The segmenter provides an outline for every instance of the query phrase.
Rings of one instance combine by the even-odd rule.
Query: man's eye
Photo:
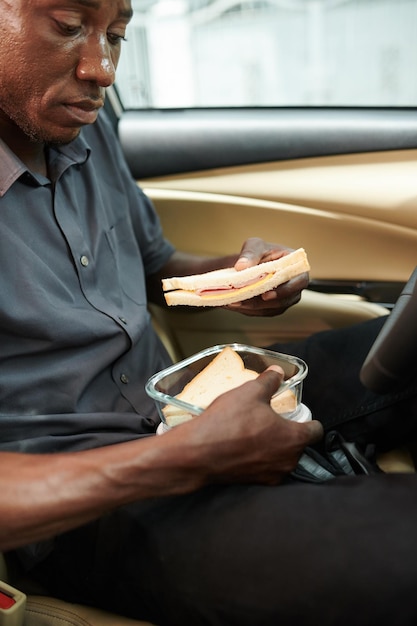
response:
[[[58,22],[56,22],[61,32],[66,35],[71,36],[76,35],[80,32],[81,26],[78,24],[73,24],[61,22],[56,21]]]
[[[108,38],[111,44],[113,45],[117,45],[121,43],[123,41],[127,41],[126,37],[124,35],[120,34],[112,33],[108,33]]]

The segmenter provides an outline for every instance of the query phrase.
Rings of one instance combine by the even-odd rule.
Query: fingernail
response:
[[[243,266],[243,268],[245,268],[250,264],[250,260],[248,257],[242,256],[236,261],[235,266],[236,270],[237,269],[241,266]]]
[[[264,301],[269,301],[277,299],[277,295],[275,291],[270,291],[263,293],[262,296],[261,296]]]

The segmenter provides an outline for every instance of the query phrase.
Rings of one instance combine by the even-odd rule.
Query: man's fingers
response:
[[[265,301],[269,301],[278,300],[282,306],[298,302],[301,297],[301,293],[309,284],[309,273],[305,272],[282,284],[278,286],[274,289],[261,294],[261,298]]]
[[[309,439],[307,446],[308,445],[312,445],[319,442],[323,438],[324,432],[322,424],[316,420],[312,420],[308,422],[306,422],[302,425],[306,427]]]
[[[262,239],[256,238],[250,238],[245,241],[240,252],[239,258],[235,265],[235,269],[239,271],[248,267],[256,265],[259,263],[263,253],[265,250],[265,244]]]
[[[246,240],[242,246],[238,259],[235,264],[235,269],[239,271],[266,261],[277,259],[291,251],[290,249],[277,244],[268,243],[261,239],[256,237],[254,237]]]
[[[279,388],[284,377],[284,371],[280,366],[276,365],[271,365],[262,373],[261,373],[257,379],[257,382],[261,384],[264,390],[264,395],[266,399],[270,400],[272,396]]]

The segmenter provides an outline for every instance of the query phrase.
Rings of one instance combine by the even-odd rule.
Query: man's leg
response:
[[[77,532],[59,541],[57,553],[43,567],[49,569],[49,580],[58,586],[57,591],[73,599],[92,602],[114,611],[149,620],[162,626],[361,626],[384,624],[406,626],[417,623],[417,596],[414,589],[417,576],[417,475],[379,475],[370,477],[343,477],[321,485],[288,484],[278,487],[244,486],[206,488],[194,494],[125,507],[103,520],[96,544],[92,544],[84,561],[81,553],[77,564]]]
[[[397,393],[379,395],[368,390],[361,384],[359,376],[361,367],[373,343],[387,318],[381,317],[354,326],[318,333],[303,341],[289,344],[275,344],[272,349],[301,357],[308,363],[309,371],[303,387],[303,401],[311,410],[314,417],[322,422],[326,430],[336,429],[348,439],[361,443],[375,443],[382,450],[390,449],[417,439],[417,381],[412,381]]]

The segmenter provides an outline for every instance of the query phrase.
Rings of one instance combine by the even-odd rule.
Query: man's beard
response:
[[[73,129],[73,137],[66,139],[57,136],[47,130],[37,128],[28,120],[23,116],[18,115],[11,118],[13,122],[25,135],[31,143],[38,144],[42,143],[48,145],[54,146],[66,145],[70,143],[78,136],[82,129]]]
[[[28,113],[24,110],[22,111],[16,104],[16,98],[11,96],[8,99],[8,92],[0,94],[0,115],[12,122],[16,127],[17,130],[24,134],[31,143],[53,145],[65,145],[70,143],[80,134],[80,129],[74,128],[70,134],[71,136],[67,138],[61,135],[59,136],[48,128],[35,123]]]

